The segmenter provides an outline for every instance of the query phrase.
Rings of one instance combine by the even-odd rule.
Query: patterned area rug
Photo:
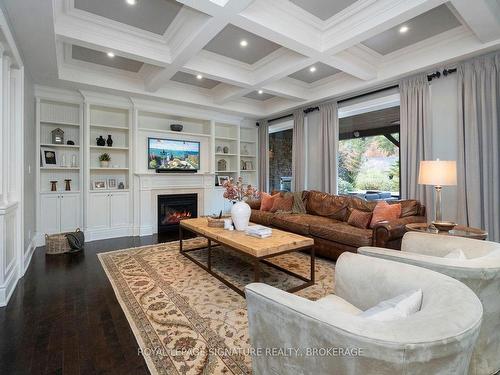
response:
[[[115,292],[117,298],[130,324],[139,345],[138,355],[143,355],[152,374],[251,374],[246,303],[244,298],[179,253],[178,241],[168,243],[99,254],[99,258]],[[251,282],[253,274],[252,266],[222,247],[213,248],[212,259],[213,270],[227,278],[233,283],[241,287]],[[295,294],[314,300],[332,292],[334,276],[334,263],[321,259],[316,260],[316,284]],[[270,259],[277,264],[309,278],[309,255],[300,253],[293,253]],[[283,289],[302,282],[271,267],[262,265],[261,281]],[[182,242],[186,249],[200,249],[189,253],[199,260],[206,260],[206,240],[199,237]]]

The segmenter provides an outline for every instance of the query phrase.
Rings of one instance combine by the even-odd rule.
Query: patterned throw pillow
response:
[[[373,211],[373,214],[370,225],[370,228],[372,228],[378,223],[385,221],[393,221],[398,219],[401,215],[401,203],[393,204],[389,204],[385,201],[379,201]]]
[[[272,209],[274,202],[275,199],[280,196],[280,193],[277,193],[271,196],[270,194],[263,192],[261,194],[261,203],[260,210],[263,211],[269,211]]]
[[[291,212],[293,206],[294,198],[292,194],[286,193],[288,194],[279,194],[279,196],[274,199],[273,205],[270,211],[274,213],[278,211],[287,212]]]
[[[365,212],[360,210],[354,209],[352,209],[347,222],[350,225],[363,229],[367,229],[370,223],[372,217],[372,213],[370,212]]]

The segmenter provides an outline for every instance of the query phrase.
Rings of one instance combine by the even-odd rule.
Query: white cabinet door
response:
[[[44,234],[52,234],[60,232],[60,208],[59,195],[55,194],[41,194],[41,204],[40,208],[41,212],[40,220],[41,218],[41,232]]]
[[[109,228],[110,224],[110,214],[109,193],[95,193],[90,193],[89,201],[88,224],[87,222],[88,229],[105,229]]]
[[[130,226],[130,217],[129,192],[114,192],[110,194],[110,222],[111,228],[120,227],[125,227]]]
[[[61,232],[75,231],[76,229],[80,227],[80,200],[78,194],[62,194],[60,198],[60,218],[61,222],[60,224]]]

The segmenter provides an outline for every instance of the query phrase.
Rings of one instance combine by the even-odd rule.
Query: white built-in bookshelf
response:
[[[71,231],[79,228],[85,231],[87,240],[134,235],[150,230],[136,225],[136,220],[143,220],[144,213],[139,212],[150,183],[149,176],[156,176],[156,170],[148,168],[148,137],[200,142],[200,168],[194,175],[177,172],[159,177],[154,182],[175,181],[170,189],[202,189],[199,213],[211,214],[230,210],[232,204],[223,198],[222,187],[217,185],[217,176],[243,177],[244,182],[257,186],[257,128],[241,126],[239,118],[225,115],[215,116],[198,111],[169,112],[168,105],[164,111],[161,106],[144,101],[87,92],[62,93],[58,90],[42,89],[37,91],[37,145],[39,156],[37,168],[37,243],[41,245],[45,242],[43,235]],[[55,143],[51,133],[60,128],[63,139],[63,143]],[[99,158],[104,153],[109,154],[111,159],[107,166],[101,164]],[[102,137],[106,142],[111,135],[112,146],[98,144],[97,139]],[[171,124],[183,125],[182,131],[172,131]],[[65,180],[70,180],[70,190],[66,190]],[[45,161],[45,151],[53,158]],[[56,181],[56,190],[52,191],[52,181]],[[147,185],[141,185],[141,181],[146,181]],[[213,117],[224,119],[220,121]]]
[[[37,98],[36,113],[37,155],[38,159],[36,179],[37,188],[37,227],[44,233],[50,234],[74,230],[82,225],[82,194],[83,172],[82,164],[83,156],[83,112],[80,104],[75,102],[50,100]],[[60,138],[60,143],[53,139],[53,131],[57,131]]]

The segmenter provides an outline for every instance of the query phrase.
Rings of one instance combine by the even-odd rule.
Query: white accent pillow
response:
[[[388,300],[383,301],[358,315],[361,317],[378,321],[390,321],[405,318],[419,311],[422,304],[423,294],[421,289],[405,293]]]
[[[462,249],[457,249],[453,250],[443,257],[449,259],[466,260],[467,258],[465,254]]]

